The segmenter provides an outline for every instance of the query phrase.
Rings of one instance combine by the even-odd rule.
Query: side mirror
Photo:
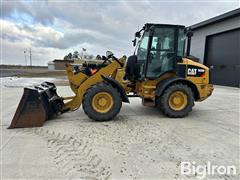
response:
[[[132,39],[133,46],[136,46],[136,37],[133,41]]]
[[[140,38],[141,37],[141,33],[139,31],[135,33],[135,37]]]
[[[114,55],[111,51],[106,51],[106,57],[109,58]]]

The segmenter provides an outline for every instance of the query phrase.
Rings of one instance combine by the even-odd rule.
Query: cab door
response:
[[[176,62],[175,63],[176,57],[176,29],[172,27],[156,27],[154,30],[152,38],[150,42],[149,48],[148,60],[146,66],[146,77],[152,79],[158,78],[162,73],[175,70],[175,66]]]

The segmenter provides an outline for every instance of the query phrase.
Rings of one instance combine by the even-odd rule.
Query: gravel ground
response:
[[[141,106],[141,100],[137,98],[132,98],[130,104],[124,104],[120,113],[114,120],[107,122],[95,122],[91,120],[86,116],[81,108],[74,112],[64,114],[53,120],[48,121],[40,128],[17,129],[9,130],[6,129],[10,123],[22,94],[22,88],[1,88],[2,93],[1,102],[2,106],[1,111],[2,118],[1,125],[1,175],[2,179],[172,179],[196,179],[197,174],[188,176],[180,174],[180,163],[184,161],[194,161],[198,164],[203,165],[209,161],[213,164],[218,165],[236,165],[239,169],[239,89],[216,86],[213,95],[205,101],[200,103],[195,103],[195,107],[188,117],[180,119],[171,119],[163,116],[158,109]],[[216,179],[238,179],[240,175],[222,175],[216,174],[207,178]],[[70,91],[69,87],[60,86],[58,89],[60,95],[69,95]]]

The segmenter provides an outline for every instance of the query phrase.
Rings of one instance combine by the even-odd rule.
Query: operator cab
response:
[[[184,55],[185,43],[185,26],[179,25],[154,24],[145,24],[145,26],[139,31],[135,33],[135,38],[133,41],[134,47],[136,44],[137,38],[139,38],[135,51],[134,55],[130,56],[128,59],[126,70],[126,78],[130,80],[140,80],[144,78],[153,79],[159,78],[163,74],[167,72],[176,72],[176,67],[177,63],[181,60]]]

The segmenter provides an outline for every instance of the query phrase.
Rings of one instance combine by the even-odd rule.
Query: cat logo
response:
[[[193,68],[188,68],[188,70],[187,74],[190,75],[196,75],[197,73],[197,69]]]

